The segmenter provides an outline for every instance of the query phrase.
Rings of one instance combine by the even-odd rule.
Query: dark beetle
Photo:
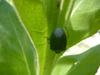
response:
[[[63,29],[61,28],[56,28],[51,35],[50,40],[50,46],[51,50],[55,51],[56,53],[60,53],[62,51],[66,49],[67,39],[66,35]]]

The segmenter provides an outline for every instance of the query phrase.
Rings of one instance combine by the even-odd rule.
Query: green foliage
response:
[[[0,3],[0,74],[3,75],[36,75],[36,71],[38,67],[36,66],[38,66],[37,61],[37,56],[35,47],[34,47],[30,38],[28,34],[26,29],[24,27],[22,23],[19,19],[13,8],[7,1],[3,0],[1,0]]]
[[[48,33],[47,28],[47,22],[45,13],[43,9],[43,6],[40,0],[25,0],[27,1],[23,0],[15,0],[15,4],[19,12],[20,18],[21,16],[22,20],[24,23],[30,34],[32,39],[34,42],[38,52],[39,57],[40,69],[41,71],[45,69],[42,68],[44,68],[44,64],[46,52],[47,46],[47,31]]]
[[[49,44],[50,41],[47,39],[49,39],[52,32],[56,27],[60,26],[59,23],[57,26],[57,23],[58,17],[61,13],[59,15],[60,10],[61,9],[57,7],[57,1],[55,0],[41,0],[43,1],[37,0],[38,1],[32,0],[26,0],[28,1],[20,0],[15,0],[14,2],[17,8],[22,19],[30,34],[37,48],[40,62],[40,73],[41,75],[45,74],[46,75],[50,74],[51,70],[59,56],[61,55],[61,53],[56,55],[56,53],[51,50]],[[69,0],[67,4],[69,4],[70,1]],[[66,11],[62,12],[65,13],[66,13]],[[62,18],[64,19],[64,15]],[[69,6],[67,5],[66,5],[67,7]],[[60,27],[63,27],[63,24],[62,26]],[[65,10],[64,8],[63,10]],[[53,61],[50,61],[51,60]]]
[[[99,48],[100,50],[100,45],[98,45],[96,46],[92,48],[91,48],[85,52],[81,54],[77,55],[67,56],[63,56],[65,57],[60,58],[54,69],[52,73],[52,75],[95,75],[95,74],[97,70],[100,65],[100,52]]]
[[[13,0],[13,3],[12,0],[0,0],[0,74],[3,75],[54,75],[82,75],[80,74],[87,75],[94,75],[100,64],[100,53],[99,48],[100,50],[100,45],[99,45],[88,50],[86,52],[79,55],[69,56],[63,57],[59,59],[59,57],[65,52],[57,53],[57,54],[50,49],[50,39],[49,41],[52,32],[56,27],[60,27],[64,29],[66,33],[67,37],[67,48],[68,48],[74,45],[80,41],[92,35],[97,32],[100,28],[100,1],[98,0],[63,0],[59,2],[59,0]],[[61,2],[62,8],[61,7],[59,3]]]
[[[74,7],[72,11],[72,14],[71,15],[69,24],[66,24],[66,30],[68,31],[69,37],[68,42],[69,40],[68,44],[69,46],[67,47],[69,47],[82,40],[83,39],[88,37],[92,35],[97,32],[98,29],[100,29],[100,22],[99,24],[100,20],[100,1],[98,0],[76,0]],[[74,40],[73,38],[74,36]]]

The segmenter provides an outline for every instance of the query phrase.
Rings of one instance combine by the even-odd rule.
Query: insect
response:
[[[53,32],[50,37],[50,46],[51,50],[55,51],[56,53],[60,53],[62,51],[66,49],[67,39],[66,35],[63,29],[61,28],[56,28]]]

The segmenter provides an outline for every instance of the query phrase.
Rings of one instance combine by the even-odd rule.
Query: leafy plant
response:
[[[60,58],[59,57],[66,51],[63,51],[59,53],[57,53],[50,49],[50,37],[55,28],[59,27],[63,29],[66,33],[67,37],[67,49],[84,39],[87,38],[97,32],[100,28],[100,1],[98,0],[48,0],[0,0],[0,74],[3,75],[83,75],[94,75],[100,65],[100,45],[98,45],[92,48],[81,54],[77,55],[68,56]]]

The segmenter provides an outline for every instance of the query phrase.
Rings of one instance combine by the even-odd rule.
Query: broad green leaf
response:
[[[96,74],[98,67],[99,69],[100,63],[100,45],[98,45],[94,47],[89,49],[89,50],[79,55],[67,56],[63,57],[59,60],[52,73],[52,75],[63,75],[61,74],[66,75],[95,75],[95,72]]]
[[[23,25],[23,24],[18,17],[13,6],[9,4],[6,0],[0,0],[0,75],[36,75],[37,69],[38,69],[37,64],[37,55],[34,47],[30,37],[29,36],[27,31]]]
[[[87,75],[95,75],[95,72],[96,74],[98,67],[99,69],[100,63],[100,45],[98,45],[90,49],[86,52],[78,56],[78,60],[76,64],[76,65],[73,66],[70,70],[67,75],[82,75],[80,74]]]
[[[72,11],[70,19],[70,23],[68,24],[67,22],[66,27],[66,31],[68,31],[68,47],[69,47],[75,44],[85,38],[90,37],[88,36],[92,35],[97,32],[98,29],[99,31],[100,27],[100,22],[99,24],[100,20],[100,0],[76,0],[76,2]]]
[[[47,28],[47,24],[46,15],[41,1],[39,0],[14,0],[14,2],[18,11],[20,16],[29,32],[30,36],[31,34],[32,39],[34,42],[36,46],[39,57],[40,69],[40,74],[42,74],[44,69],[44,65],[46,53],[47,45],[47,31],[48,33]]]

